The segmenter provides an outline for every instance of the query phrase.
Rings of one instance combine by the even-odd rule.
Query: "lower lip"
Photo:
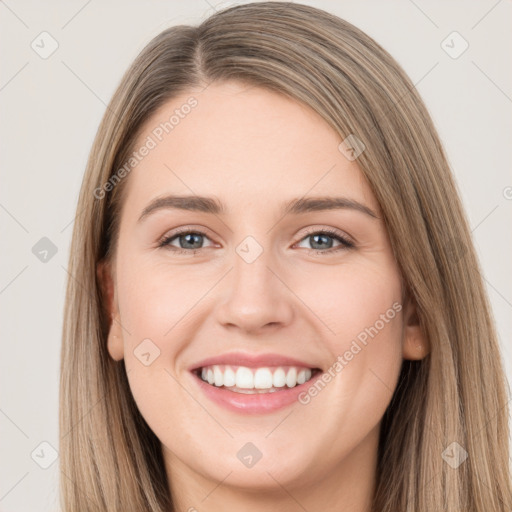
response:
[[[214,402],[232,411],[253,414],[259,414],[276,411],[285,407],[297,401],[300,393],[308,389],[323,373],[319,372],[308,381],[292,388],[288,388],[270,393],[258,393],[250,394],[234,392],[224,388],[211,385],[202,380],[199,376],[194,373],[192,375],[205,395]]]

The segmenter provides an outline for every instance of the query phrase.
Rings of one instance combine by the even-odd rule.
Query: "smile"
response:
[[[298,402],[298,396],[316,381],[323,373],[318,361],[312,358],[302,360],[282,354],[270,353],[250,353],[237,351],[221,354],[195,362],[189,370],[199,394],[221,407],[232,412],[244,414],[262,414],[277,411]]]
[[[313,368],[307,368],[296,366],[263,367],[253,368],[243,366],[227,365],[211,365],[200,368],[196,370],[196,375],[211,386],[222,387],[233,392],[251,394],[273,393],[301,385],[307,382],[321,370]]]

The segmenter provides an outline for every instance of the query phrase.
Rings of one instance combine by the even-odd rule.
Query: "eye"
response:
[[[159,242],[158,247],[165,247],[175,252],[185,254],[183,253],[193,254],[198,250],[203,249],[201,245],[204,239],[209,237],[204,232],[196,230],[184,230],[168,236],[164,236]],[[171,244],[176,239],[179,245],[178,247]]]
[[[314,246],[309,251],[315,251],[315,253],[331,254],[340,250],[350,249],[355,247],[354,243],[342,234],[336,230],[326,229],[322,230],[315,230],[309,231],[305,237],[300,242],[309,240],[311,245]],[[332,248],[332,242],[328,239],[334,239],[341,244],[337,247]]]

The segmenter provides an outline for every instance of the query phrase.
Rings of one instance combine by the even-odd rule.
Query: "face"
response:
[[[150,148],[127,177],[116,256],[110,274],[101,266],[99,275],[110,292],[109,308],[113,319],[107,346],[112,359],[124,359],[131,390],[140,412],[162,444],[168,473],[218,482],[229,476],[230,485],[253,489],[310,486],[333,475],[346,475],[360,464],[373,467],[380,422],[396,386],[402,360],[423,358],[420,330],[412,320],[413,306],[402,303],[401,279],[378,204],[357,164],[338,148],[343,139],[314,111],[290,99],[257,87],[228,82],[190,91],[168,102],[146,122],[135,146]],[[165,125],[175,113],[172,129]]]

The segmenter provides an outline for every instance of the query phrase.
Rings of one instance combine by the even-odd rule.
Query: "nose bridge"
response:
[[[234,324],[246,330],[253,330],[263,327],[268,324],[285,324],[289,322],[292,316],[292,307],[289,294],[281,281],[276,276],[275,263],[272,250],[261,243],[254,237],[248,236],[236,247],[232,259],[232,267],[227,285],[229,289],[225,299],[219,309],[219,320],[225,324]]]
[[[273,286],[270,278],[274,276],[269,270],[272,266],[272,259],[271,250],[267,247],[263,248],[263,245],[256,242],[253,237],[249,237],[238,245],[233,256],[233,269],[232,273],[233,287],[237,293],[247,290],[251,290],[264,293],[268,292],[268,288]]]

